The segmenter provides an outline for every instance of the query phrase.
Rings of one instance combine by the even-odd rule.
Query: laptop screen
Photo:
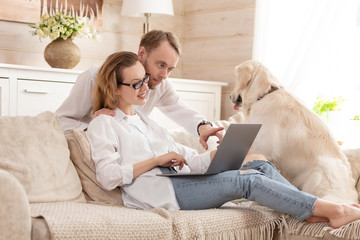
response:
[[[212,162],[207,170],[207,174],[213,174],[231,170],[239,170],[247,154],[261,127],[261,124],[230,124],[216,153]]]

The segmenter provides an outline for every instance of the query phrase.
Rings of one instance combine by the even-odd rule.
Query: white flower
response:
[[[60,35],[60,33],[57,29],[57,31],[54,31],[49,34],[50,39],[53,40],[57,39]]]
[[[48,13],[46,13],[41,17],[42,21],[46,20],[50,17]]]
[[[48,21],[48,25],[47,23],[48,26],[52,26],[56,25],[57,22],[56,21],[54,18],[50,18]]]
[[[44,32],[40,29],[37,29],[36,32],[37,35],[39,35],[39,37],[43,37],[44,36]]]
[[[59,25],[58,29],[60,33],[64,33],[65,31],[64,27],[60,25]]]
[[[44,27],[43,29],[42,27],[43,34],[47,36],[48,35],[50,34],[50,29],[46,27]]]
[[[69,15],[64,14],[61,12],[59,12],[54,15],[50,15],[46,13],[41,17],[40,22],[36,23],[33,25],[28,25],[33,28],[32,35],[37,35],[41,39],[49,36],[51,40],[59,38],[68,39],[66,38],[84,37],[92,39],[95,39],[96,31],[93,27],[94,18],[89,19],[86,17],[73,17]]]

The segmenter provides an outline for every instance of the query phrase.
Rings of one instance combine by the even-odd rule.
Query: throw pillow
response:
[[[46,202],[76,200],[80,202],[83,198],[80,180],[72,163],[69,157],[69,152],[65,136],[60,126],[56,115],[51,112],[44,112],[36,116],[30,116],[0,117],[0,168],[12,174],[17,178],[24,188],[30,202]]]
[[[92,201],[104,203],[112,205],[123,206],[122,198],[121,193],[121,189],[117,188],[111,191],[106,190],[102,188],[101,184],[96,180],[96,174],[94,162],[92,162],[90,145],[87,139],[85,132],[73,129],[66,135],[70,151],[70,157],[74,164],[80,178],[84,193],[85,197],[88,201]]]

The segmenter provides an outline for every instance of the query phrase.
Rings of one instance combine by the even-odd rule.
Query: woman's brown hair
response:
[[[95,84],[92,93],[93,113],[103,108],[114,109],[118,106],[118,98],[116,95],[116,91],[120,84],[124,80],[122,75],[124,68],[130,67],[136,64],[138,60],[138,56],[132,52],[123,51],[121,52],[117,52],[107,57],[107,58],[101,67],[97,75]]]

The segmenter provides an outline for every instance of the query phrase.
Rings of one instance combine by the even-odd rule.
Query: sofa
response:
[[[189,211],[169,211],[159,208],[148,210],[138,210],[124,207],[121,200],[121,190],[118,188],[112,191],[107,191],[96,181],[94,167],[91,157],[89,145],[84,132],[72,130],[64,134],[61,129],[56,115],[51,112],[44,112],[35,116],[0,117],[0,211],[1,215],[0,228],[0,239],[12,240],[64,239],[230,239],[360,239],[360,220],[334,230],[326,223],[313,223],[301,222],[285,214],[280,213],[244,199],[240,199],[229,202],[217,209]],[[195,148],[201,151],[205,151],[198,142],[197,138],[190,135],[180,128],[169,132],[177,141]],[[360,162],[360,149],[353,149],[345,152],[353,162]],[[217,121],[214,125],[226,127],[237,118],[232,118],[226,121]],[[209,149],[216,149],[216,139],[209,138]]]

